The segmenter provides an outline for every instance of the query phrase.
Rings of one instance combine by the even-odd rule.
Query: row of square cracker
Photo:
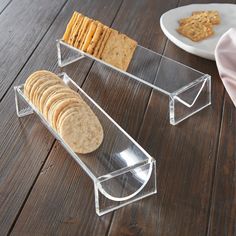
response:
[[[57,131],[64,141],[71,147],[74,152],[82,154],[86,154],[96,150],[101,145],[103,138],[103,129],[97,117],[91,109],[78,93],[73,90],[66,85],[64,83],[58,76],[51,72],[43,70],[44,71],[36,71],[28,77],[24,86],[24,94],[44,117],[55,131]]]
[[[74,12],[66,28],[66,30],[63,36],[63,41],[67,43],[108,63],[122,70],[126,71],[128,67],[133,55],[137,45],[137,42],[124,34],[122,34],[115,30],[105,25],[98,21],[92,19],[77,12]]]

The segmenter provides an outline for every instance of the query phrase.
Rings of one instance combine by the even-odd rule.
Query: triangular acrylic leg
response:
[[[84,56],[84,55],[76,49],[71,46],[64,43],[63,41],[59,40],[57,42],[58,63],[59,67],[63,67],[74,62],[79,60],[85,57]]]
[[[17,116],[19,117],[23,117],[29,115],[33,113],[33,110],[22,95],[23,87],[23,85],[19,86],[14,87],[15,93],[15,101]]]

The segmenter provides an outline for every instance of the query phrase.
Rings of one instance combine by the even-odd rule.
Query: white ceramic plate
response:
[[[236,26],[236,4],[192,4],[170,10],[162,15],[160,19],[160,24],[163,31],[166,36],[175,44],[179,47],[188,52],[198,56],[212,60],[215,60],[214,52],[217,43],[220,37],[229,29]],[[215,25],[214,28],[215,34],[207,39],[203,40],[199,42],[194,42],[187,38],[179,34],[176,30],[179,27],[178,20],[182,18],[189,17],[193,11],[198,11],[200,10],[215,10],[219,11],[221,18],[221,22],[219,25]]]

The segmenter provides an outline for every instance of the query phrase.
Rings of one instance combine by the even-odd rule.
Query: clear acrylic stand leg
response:
[[[61,40],[58,40],[57,43],[58,62],[59,67],[63,67],[67,65],[77,61],[85,57],[84,56],[84,55],[75,48],[63,43]]]
[[[203,109],[207,106],[211,104],[211,77],[209,76],[203,76],[202,78],[186,87],[172,94],[170,94],[169,101],[169,106],[170,124],[175,125],[191,116],[199,111]]]
[[[17,116],[19,117],[23,117],[28,115],[33,114],[33,109],[31,107],[20,93],[18,89],[22,86],[16,86],[18,87],[14,87],[15,95],[15,100]]]
[[[151,160],[150,162],[136,166],[120,173],[112,175],[101,177],[96,180],[94,184],[95,196],[95,203],[96,213],[100,216],[124,206],[131,203],[151,195],[157,193],[156,182],[156,160]]]

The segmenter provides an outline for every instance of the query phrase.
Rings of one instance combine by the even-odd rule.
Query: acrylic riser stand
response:
[[[64,81],[64,83],[75,91],[77,91],[98,117],[102,125],[104,132],[104,140],[100,147],[95,151],[89,154],[77,154],[68,146],[37,109],[24,95],[24,85],[14,87],[15,95],[16,109],[18,117],[23,117],[33,113],[37,115],[45,126],[62,145],[76,162],[77,162],[94,182],[95,202],[95,207],[97,215],[102,215],[112,211],[130,203],[156,193],[156,161],[134,140],[100,107],[72,80],[64,72],[58,76]]]
[[[170,124],[175,125],[196,113],[211,104],[211,78],[210,76],[164,56],[138,45],[132,59],[127,72],[125,72],[94,57],[80,50],[69,45],[61,40],[57,40],[58,60],[59,67],[62,67],[79,60],[86,58],[94,62],[96,67],[97,75],[102,78],[111,78],[116,79],[116,77],[122,77],[125,79],[133,79],[167,96],[169,100],[169,107],[166,108],[169,113],[169,118]]]

